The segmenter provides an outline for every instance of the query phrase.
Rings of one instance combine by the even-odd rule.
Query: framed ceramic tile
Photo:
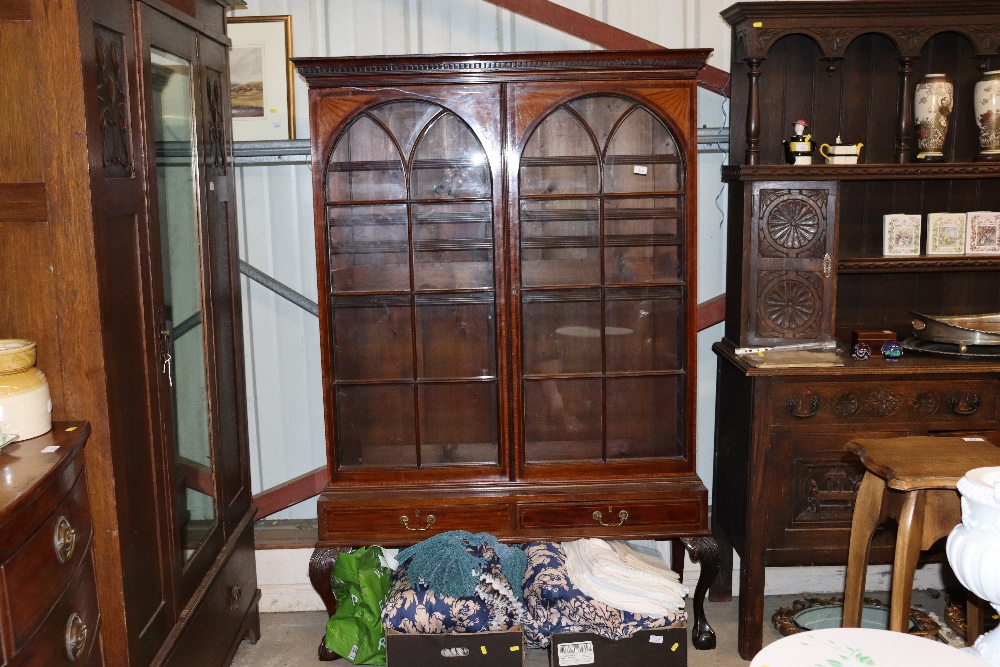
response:
[[[929,213],[927,219],[926,255],[962,255],[965,251],[965,238],[967,222],[967,215],[963,213]]]
[[[1000,254],[1000,212],[980,211],[967,213],[967,223],[965,248],[966,254]]]
[[[921,216],[906,214],[888,214],[883,217],[883,256],[916,256],[920,254],[921,242]]]

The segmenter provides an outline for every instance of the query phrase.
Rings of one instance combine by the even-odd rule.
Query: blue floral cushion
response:
[[[477,557],[483,557],[486,562],[473,595],[465,597],[449,597],[436,592],[420,581],[414,583],[409,581],[405,565],[400,565],[393,575],[393,582],[382,612],[383,626],[405,634],[438,634],[450,632],[496,632],[508,630],[524,621],[525,610],[507,579],[503,575],[500,561],[490,546],[484,544],[469,547]]]
[[[523,584],[525,604],[528,618],[524,625],[526,644],[537,649],[549,646],[551,634],[559,632],[589,632],[615,640],[627,638],[639,630],[681,626],[685,625],[687,617],[686,611],[682,610],[665,617],[652,617],[619,610],[585,595],[572,584],[567,573],[565,552],[558,543],[544,542],[532,542],[522,546],[527,556],[528,565]]]

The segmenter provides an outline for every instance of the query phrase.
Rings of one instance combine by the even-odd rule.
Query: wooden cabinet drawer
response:
[[[529,531],[535,529],[581,529],[599,532],[603,530],[628,529],[636,526],[681,529],[701,525],[704,520],[700,502],[696,499],[666,499],[660,500],[609,503],[598,500],[587,502],[554,502],[522,503],[517,506],[518,528]]]
[[[510,531],[510,508],[507,503],[487,502],[462,502],[430,499],[426,500],[403,501],[390,507],[380,506],[354,506],[346,509],[342,503],[319,501],[320,527],[320,540],[324,541],[324,535],[336,536],[336,541],[344,545],[356,536],[356,546],[370,543],[372,534],[379,534],[381,544],[399,545],[410,544],[435,534],[455,530],[463,530],[474,533],[481,532],[504,534]]]
[[[995,425],[997,421],[997,382],[988,380],[928,379],[910,381],[816,382],[779,382],[774,385],[771,396],[771,424],[776,425],[857,424],[860,429],[869,424],[884,425],[932,424],[939,428],[975,428]]]
[[[10,667],[42,665],[48,667],[87,664],[98,642],[100,619],[92,554],[88,552],[78,554],[80,566],[71,586],[52,608],[49,614],[24,646],[17,653]],[[71,624],[79,640],[78,657],[74,660],[70,659],[68,646],[71,632]],[[29,600],[11,598],[12,606],[18,607]],[[74,624],[74,615],[79,618]]]
[[[227,546],[229,551],[218,574],[209,584],[203,596],[197,593],[182,614],[183,629],[173,645],[173,649],[161,664],[165,667],[189,667],[193,665],[228,665],[242,637],[240,631],[247,613],[257,603],[257,585],[252,522],[247,521],[242,533],[234,536]]]
[[[7,595],[12,607],[11,620],[15,648],[22,645],[50,610],[63,591],[81,576],[81,564],[88,552],[92,531],[86,475],[81,473],[70,492],[42,525],[3,566]]]

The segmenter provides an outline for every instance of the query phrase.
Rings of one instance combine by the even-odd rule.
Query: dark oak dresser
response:
[[[100,637],[100,616],[92,548],[92,524],[83,449],[91,428],[86,422],[55,422],[50,433],[25,441],[16,441],[0,450],[0,625],[3,665],[103,665]]]
[[[851,439],[999,430],[1000,359],[995,356],[905,353],[899,361],[883,360],[877,344],[869,361],[851,360],[852,331],[891,331],[911,335],[911,310],[935,316],[1000,312],[1000,256],[959,254],[919,256],[883,256],[883,216],[899,213],[922,216],[925,240],[927,214],[941,212],[1000,211],[1000,163],[981,159],[972,93],[983,72],[1000,67],[1000,4],[979,0],[913,2],[747,2],[734,5],[721,14],[732,27],[731,164],[722,170],[729,187],[727,305],[724,340],[714,346],[718,359],[713,529],[722,553],[721,575],[712,588],[713,599],[732,595],[732,549],[741,555],[739,653],[748,660],[761,648],[765,566],[845,565],[855,496],[864,467],[844,448]],[[917,83],[929,74],[945,74],[954,85],[954,103],[941,162],[918,161],[918,137],[914,109]],[[824,164],[817,153],[812,164],[786,165],[782,144],[799,118],[806,121],[816,144],[864,143],[858,164]],[[790,363],[763,366],[737,349],[834,342],[847,352],[843,365],[795,367]],[[876,532],[870,562],[891,563],[892,535]]]
[[[695,469],[696,78],[709,50],[658,51],[486,54],[294,60],[309,86],[320,314],[329,482],[319,499],[319,542],[312,579],[329,604],[328,571],[338,548],[367,544],[406,545],[446,530],[487,531],[506,541],[569,540],[583,537],[676,539],[704,564],[694,603],[694,646],[710,649],[715,643],[701,606],[718,553],[708,531],[708,494]]]

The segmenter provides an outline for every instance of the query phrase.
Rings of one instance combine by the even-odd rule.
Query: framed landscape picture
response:
[[[230,78],[234,141],[285,140],[295,138],[294,117],[293,76],[291,30],[291,17],[287,15],[238,17],[227,19],[227,32],[232,41],[230,60]]]

